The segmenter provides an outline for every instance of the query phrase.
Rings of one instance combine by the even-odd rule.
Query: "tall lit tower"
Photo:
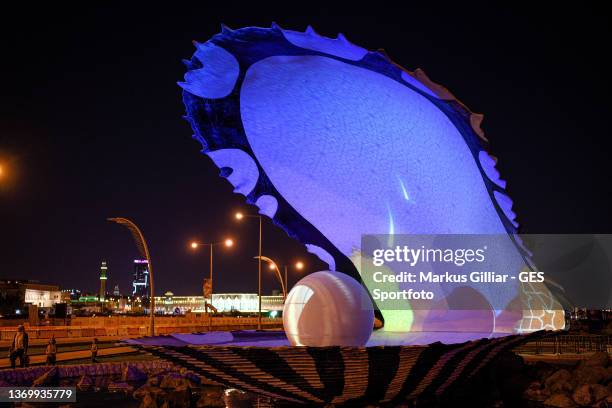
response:
[[[105,261],[102,261],[100,269],[100,279],[99,300],[102,301],[105,299],[106,290],[107,272],[107,265]]]
[[[147,259],[134,259],[134,269],[133,290],[132,295],[143,298],[149,298],[149,267]]]

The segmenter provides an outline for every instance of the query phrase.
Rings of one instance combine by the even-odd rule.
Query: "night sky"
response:
[[[612,233],[609,148],[611,108],[610,81],[611,17],[604,10],[588,9],[575,3],[569,8],[500,7],[447,9],[441,3],[424,10],[415,2],[403,2],[406,8],[385,7],[386,2],[370,3],[369,9],[311,9],[303,2],[297,11],[256,5],[247,10],[237,2],[219,2],[225,9],[205,1],[199,10],[185,4],[159,7],[150,2],[145,7],[71,8],[40,8],[34,5],[18,10],[3,10],[0,27],[0,165],[4,169],[0,184],[0,278],[33,279],[96,292],[100,261],[109,263],[109,290],[117,283],[125,294],[131,287],[132,259],[139,256],[128,231],[104,220],[110,216],[129,217],[139,224],[150,244],[155,269],[157,293],[201,294],[201,279],[209,274],[207,252],[194,253],[186,246],[190,240],[219,240],[231,235],[238,245],[230,251],[218,249],[215,258],[215,292],[257,292],[257,224],[254,218],[240,224],[231,217],[236,210],[253,211],[219,174],[212,162],[202,154],[183,115],[180,89],[176,84],[186,72],[180,60],[193,54],[192,40],[203,42],[219,31],[221,21],[234,28],[252,25],[268,27],[273,20],[285,28],[304,30],[309,23],[321,34],[335,37],[340,31],[357,44],[370,49],[384,48],[393,60],[410,70],[421,66],[433,80],[446,86],[473,111],[485,113],[484,128],[513,201],[524,233]],[[310,273],[324,266],[266,219],[264,223],[264,254],[280,261],[304,260]],[[264,285],[265,292],[277,287],[269,273]]]

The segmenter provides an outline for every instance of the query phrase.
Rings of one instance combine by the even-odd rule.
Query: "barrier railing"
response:
[[[601,351],[608,352],[612,352],[612,336],[604,335],[582,335],[558,334],[536,340],[536,341],[526,343],[513,350],[520,354],[577,354]]]
[[[112,323],[108,322],[89,326],[31,326],[25,325],[28,334],[30,339],[41,339],[50,338],[111,336],[126,337],[137,337],[147,335],[147,324],[125,320]],[[173,321],[160,321],[156,321],[156,334],[203,332],[208,331],[209,326],[208,319],[191,320],[181,321],[177,319]],[[212,330],[236,330],[253,329],[257,327],[257,318],[212,317]],[[0,331],[0,340],[11,340],[18,328],[14,327],[2,327]],[[282,319],[262,318],[263,328],[282,328]],[[99,317],[100,321],[107,318]]]

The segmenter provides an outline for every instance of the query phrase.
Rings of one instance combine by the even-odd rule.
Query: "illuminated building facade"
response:
[[[156,297],[156,312],[160,312],[166,314],[181,314],[189,311],[197,313],[201,313],[205,312],[205,303],[209,300],[203,296],[176,296],[171,292],[166,292],[164,296]],[[216,308],[218,312],[229,312],[256,313],[258,310],[258,294],[232,293],[224,294],[212,294],[212,305]],[[283,307],[283,296],[279,295],[272,295],[270,296],[262,296],[262,312],[282,311]]]
[[[137,259],[133,261],[134,263],[133,288],[132,295],[137,297],[144,298],[149,298],[149,278],[148,261],[146,260]]]
[[[62,293],[57,285],[48,285],[26,280],[16,280],[8,279],[6,280],[0,280],[0,314],[5,315],[18,315],[25,314],[28,304],[36,305],[40,308],[50,309],[54,304],[62,302]]]

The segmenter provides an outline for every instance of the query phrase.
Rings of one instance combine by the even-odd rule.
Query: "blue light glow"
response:
[[[401,178],[399,177],[398,176],[398,181],[399,181],[403,196],[406,201],[410,201],[410,199],[408,193],[404,184]]]
[[[198,48],[182,85],[189,119],[204,149],[239,193],[306,246],[308,250],[329,264],[330,271],[337,269],[358,278],[359,249],[362,234],[513,234],[517,226],[511,200],[497,188],[505,187],[493,160],[482,148],[481,115],[473,114],[461,105],[447,100],[452,94],[428,80],[418,69],[416,77],[394,64],[383,54],[366,50],[351,43],[340,35],[335,39],[321,37],[310,28],[303,32],[284,30],[274,26],[270,29],[252,28],[222,32]],[[523,254],[509,235],[506,245],[507,269],[521,269],[525,262]],[[482,294],[487,299],[494,297],[508,303],[517,295],[518,288]],[[399,328],[398,321],[411,325],[414,317],[388,312],[384,320],[393,319],[392,327]]]

